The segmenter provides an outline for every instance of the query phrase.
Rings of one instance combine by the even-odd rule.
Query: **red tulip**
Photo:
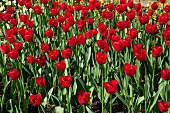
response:
[[[168,14],[164,13],[162,15],[158,16],[158,23],[161,25],[163,25],[167,23],[169,19]]]
[[[44,66],[46,64],[46,60],[45,56],[41,56],[37,58],[36,59],[37,64],[38,62],[38,66]]]
[[[35,59],[34,56],[31,55],[26,58],[26,59],[29,64],[30,64],[34,63]]]
[[[108,3],[110,4],[106,4],[108,5],[106,6],[108,10],[112,11],[113,9],[114,11],[114,3]]]
[[[81,4],[74,4],[75,10],[78,11],[82,10],[82,8],[83,8]]]
[[[19,71],[15,68],[14,68],[8,72],[8,76],[11,78],[9,79],[16,80],[18,79],[20,75]]]
[[[154,34],[157,30],[157,25],[155,24],[151,25],[153,24],[148,24],[146,27],[146,31],[150,34]]]
[[[59,78],[61,87],[64,88],[69,88],[72,82],[72,78],[69,74],[68,76],[60,76]]]
[[[158,57],[162,55],[162,50],[163,50],[162,46],[153,46],[152,49],[152,56],[154,57]]]
[[[144,25],[148,23],[149,23],[149,16],[146,14],[142,15],[144,16],[139,16],[139,20],[142,25]]]
[[[59,4],[61,10],[66,10],[67,6],[66,2],[63,2]]]
[[[90,98],[90,92],[80,91],[77,93],[78,97],[78,101],[79,103],[84,105],[88,104],[88,102]]]
[[[165,80],[170,80],[170,69],[166,68],[165,68],[161,70],[161,78]]]
[[[133,77],[136,72],[136,67],[137,69],[136,65],[131,65],[127,63],[125,64],[124,65],[124,73],[128,76]]]
[[[100,33],[102,33],[106,31],[107,30],[107,26],[102,22],[98,24],[98,29]]]
[[[66,59],[71,57],[72,53],[71,49],[69,48],[64,48],[66,49],[62,50],[62,56]]]
[[[58,15],[58,20],[61,24],[62,23],[65,21],[65,17],[61,15]]]
[[[41,49],[43,53],[44,51],[44,53],[49,51],[50,49],[50,48],[49,44],[43,43],[41,45]]]
[[[95,36],[99,33],[98,32],[97,29],[92,29],[91,32],[92,30],[92,35]]]
[[[86,18],[86,23],[87,21],[88,25],[92,25],[94,23],[94,19],[92,18]]]
[[[142,50],[134,51],[134,54],[138,60],[142,62],[143,61],[147,59],[146,50],[147,49],[140,49]]]
[[[25,2],[25,0],[18,0],[18,4],[21,6],[24,6]]]
[[[64,71],[66,67],[66,64],[64,60],[59,61],[61,62],[56,63],[56,66],[59,71]]]
[[[101,2],[96,1],[94,5],[94,7],[96,10],[100,10],[101,4]]]
[[[70,25],[68,24],[62,24],[61,27],[64,33],[65,32],[69,32],[70,28]]]
[[[107,18],[110,22],[114,17],[114,13],[112,12],[106,12],[106,20]]]
[[[42,9],[41,6],[33,6],[33,9],[36,14],[39,15],[42,13]]]
[[[78,44],[85,44],[86,43],[86,39],[84,35],[80,34],[78,34],[77,39]]]
[[[32,8],[32,1],[27,1],[29,2],[25,2],[25,7],[28,9]]]
[[[140,43],[136,44],[134,44],[133,47],[133,52],[137,52],[141,50],[142,48],[142,44]]]
[[[13,14],[15,11],[14,7],[10,7],[8,6],[6,10],[7,12],[8,13]]]
[[[165,28],[164,33],[163,35],[165,40],[170,41],[170,29],[166,29]]]
[[[53,29],[48,28],[46,32],[43,33],[49,38],[52,38],[54,34],[55,33],[51,30]]]
[[[86,7],[83,7],[81,11],[82,16],[87,16],[88,14],[88,10],[90,10]]]
[[[160,0],[160,1],[163,5],[166,1],[167,0]]]
[[[126,37],[128,38],[123,39],[125,43],[124,44],[125,47],[130,47],[132,43],[132,41],[130,37]]]
[[[15,49],[19,51],[23,49],[23,43],[21,42],[14,42],[13,44]]]
[[[77,42],[76,36],[74,36],[70,38],[67,40],[67,43],[70,44],[68,45],[72,47],[76,46]]]
[[[116,7],[116,11],[120,14],[127,10],[127,5],[125,4],[121,4]]]
[[[104,40],[97,40],[97,44],[100,49],[103,49],[106,53],[109,49],[109,45],[107,44],[107,40],[106,39]]]
[[[153,10],[149,10],[148,13],[149,16],[152,16],[153,14]]]
[[[170,11],[170,5],[168,4],[164,7],[164,11],[167,13],[169,13]]]
[[[121,21],[123,22],[116,22],[116,25],[119,30],[124,30],[126,28],[126,24],[125,21]]]
[[[10,21],[11,17],[11,14],[7,13],[4,13],[3,16],[3,20],[8,21]]]
[[[134,6],[133,0],[128,0],[127,5],[129,8],[133,8]]]
[[[125,44],[124,46],[125,40],[119,40],[116,42],[112,42],[112,45],[115,50],[115,51],[119,52],[125,48]]]
[[[113,44],[113,42],[117,42],[121,39],[119,35],[118,36],[114,35],[113,34],[110,38],[110,39],[112,42]]]
[[[78,30],[83,30],[85,25],[85,21],[80,19],[80,20],[77,21]]]
[[[106,54],[101,53],[103,52],[96,52],[96,62],[101,65],[106,63],[106,62],[108,55]]]
[[[34,20],[28,20],[27,19],[26,24],[29,28],[32,28],[34,25]]]
[[[19,21],[15,18],[11,18],[10,20],[10,24],[13,26],[17,26],[18,22]]]
[[[0,47],[1,50],[3,54],[7,54],[10,50],[10,46],[7,44],[2,44]]]
[[[88,30],[84,33],[86,39],[87,38],[91,38],[93,36],[92,31],[93,30]]]
[[[59,11],[57,7],[55,8],[51,8],[50,11],[52,15],[53,16],[57,16],[59,13]]]
[[[108,82],[104,82],[103,85],[104,83],[104,88],[105,88],[107,93],[112,94],[114,94],[116,91],[118,87],[118,81],[116,80],[112,80]]]
[[[6,40],[11,44],[13,44],[15,42],[15,38],[14,35],[10,34],[12,35],[6,37]]]
[[[167,40],[165,40],[166,47],[167,45],[169,47],[170,46],[170,42]]]
[[[135,11],[133,10],[129,10],[131,11],[127,11],[126,14],[127,18],[131,21],[135,18]]]
[[[137,32],[136,28],[132,28],[132,30],[131,28],[127,34],[131,36],[129,37],[133,39],[136,38],[138,35],[138,30]]]
[[[51,50],[48,55],[51,60],[56,60],[59,56],[60,52],[59,51],[54,49],[55,50]]]
[[[152,10],[156,10],[158,7],[158,6],[157,2],[153,2],[151,6]]]
[[[58,8],[59,4],[57,1],[53,1],[52,4],[54,8]]]
[[[137,12],[140,10],[141,10],[142,6],[140,2],[139,3],[134,5],[136,6],[134,7]]]
[[[11,49],[13,50],[9,51],[7,55],[9,55],[7,56],[15,60],[16,59],[18,58],[18,54],[19,55],[17,50],[15,49]]]
[[[31,42],[32,42],[33,38],[33,32],[30,28],[30,30],[25,30],[24,34],[23,32],[23,38],[26,40],[24,41]]]
[[[41,0],[42,4],[46,5],[48,2],[48,0]]]
[[[75,22],[74,18],[75,17],[71,16],[67,18],[66,17],[66,21],[69,26],[73,26]]]
[[[58,20],[54,18],[49,18],[48,20],[48,24],[52,27],[57,27],[58,25]]]
[[[38,86],[45,87],[46,85],[46,79],[43,77],[36,77],[36,83]]]
[[[167,112],[169,108],[169,102],[165,101],[166,102],[158,102],[158,107],[161,112]]]
[[[40,106],[42,102],[42,98],[41,94],[37,94],[33,95],[33,93],[29,98],[30,102],[34,105],[32,106]]]

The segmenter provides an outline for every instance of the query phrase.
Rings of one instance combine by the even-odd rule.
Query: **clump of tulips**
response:
[[[104,2],[96,0],[76,0],[66,1],[44,0],[9,0],[9,5],[3,2],[5,9],[0,14],[0,23],[2,34],[0,44],[0,81],[3,85],[2,94],[0,92],[0,108],[1,112],[29,112],[30,108],[35,108],[35,112],[46,113],[49,106],[54,106],[53,110],[57,113],[71,113],[74,111],[82,113],[91,113],[96,112],[97,106],[92,106],[96,98],[101,103],[98,110],[101,113],[112,113],[116,112],[114,105],[115,101],[119,103],[118,107],[122,106],[122,112],[127,112],[131,113],[144,112],[148,113],[153,112],[169,112],[170,92],[170,87],[169,83],[170,77],[170,4],[165,0],[153,1],[149,7],[142,6],[141,2],[136,2],[132,0],[121,0]]]

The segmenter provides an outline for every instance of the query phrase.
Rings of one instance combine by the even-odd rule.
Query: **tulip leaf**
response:
[[[86,109],[88,113],[93,113],[93,111],[87,106],[86,105]]]
[[[64,108],[60,107],[62,106],[58,106],[56,107],[55,108],[55,113],[64,113]]]
[[[129,108],[130,107],[128,103],[127,103],[125,99],[123,99],[123,96],[122,98],[120,94],[116,92],[115,94],[125,105]]]
[[[162,82],[159,86],[159,90],[153,95],[151,101],[151,105],[148,107],[149,111],[150,112],[155,105],[158,100],[159,95],[162,90],[166,85],[166,82]]]

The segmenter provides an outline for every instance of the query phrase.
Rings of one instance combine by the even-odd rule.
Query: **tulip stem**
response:
[[[167,79],[166,90],[166,101],[168,101],[168,89],[169,81]]]
[[[103,77],[105,75],[102,75],[102,98],[101,96],[102,100],[102,103],[101,101],[102,105],[102,113],[104,112],[103,110],[104,104],[103,106],[104,96],[103,94],[104,90],[103,87],[104,89],[103,82],[104,84]]]
[[[110,95],[110,113],[112,113],[112,95]]]
[[[69,97],[69,87],[67,90],[67,95],[66,93],[67,99],[67,113],[70,113],[69,104],[70,103],[69,100],[70,100]]]
[[[86,113],[85,109],[85,105],[83,105],[83,113]]]
[[[170,68],[170,42],[169,44],[169,70]]]
[[[153,70],[152,83],[152,91],[154,91],[154,78],[155,74],[154,76],[155,72],[156,58],[153,62]]]
[[[148,94],[147,89],[148,91],[147,87],[148,89],[147,85],[147,81],[148,83],[147,78],[147,70],[145,62],[144,61],[145,74],[145,78],[144,76],[145,80],[144,90],[145,104],[145,112],[147,112],[147,101],[148,97],[147,96]]]
[[[133,101],[133,82],[131,77],[131,81],[132,93],[132,100],[131,98],[132,102],[131,100],[132,108],[132,113],[134,113],[133,110],[134,110]]]

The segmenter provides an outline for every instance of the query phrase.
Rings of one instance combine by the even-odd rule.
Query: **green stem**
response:
[[[69,108],[70,104],[69,99],[70,101],[69,96],[69,89],[67,89],[67,95],[66,93],[67,99],[67,113],[70,113],[70,106]]]
[[[131,81],[132,93],[132,98],[131,96],[132,100],[131,98],[132,109],[132,113],[134,113],[134,109],[133,102],[133,93],[134,95],[133,90],[133,82],[131,77]]]
[[[145,78],[144,76],[145,80],[144,90],[145,88],[144,92],[144,96],[146,100],[145,101],[145,112],[147,112],[147,98],[148,100],[147,96],[148,92],[146,91],[148,90],[147,83],[147,70],[145,62],[144,63],[145,73]]]
[[[112,95],[110,95],[110,113],[112,113]]]
[[[169,45],[169,70],[170,68],[170,43]]]
[[[156,59],[155,60],[153,63],[153,69],[152,82],[152,91],[154,91],[154,80],[155,76],[154,78],[155,75],[155,71]]]
[[[83,107],[83,113],[86,113],[85,106],[84,104]]]
[[[167,81],[166,88],[166,101],[168,101],[168,91],[169,81]]]
[[[103,107],[104,107],[103,103],[104,99],[104,96],[103,91],[104,93],[104,89],[103,82],[104,84],[103,76],[105,75],[102,75],[102,113],[104,112]]]

